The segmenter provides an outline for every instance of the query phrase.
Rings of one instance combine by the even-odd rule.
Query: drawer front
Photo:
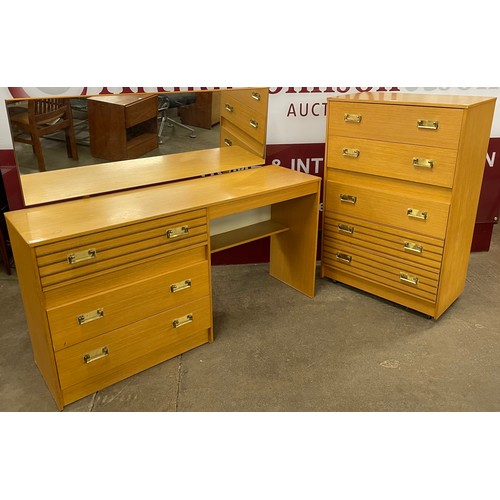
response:
[[[441,266],[443,250],[443,241],[390,228],[383,228],[379,225],[353,219],[335,217],[329,212],[324,213],[324,226],[323,239],[334,241],[339,245],[346,244],[362,247],[368,252],[374,252],[399,261],[409,263],[417,267],[432,270],[438,272]]]
[[[325,210],[341,214],[349,218],[353,217],[389,226],[401,228],[412,233],[417,233],[443,239],[445,235],[449,208],[448,204],[424,198],[414,198],[401,193],[395,193],[329,181],[326,182],[326,195]]]
[[[224,103],[227,98],[231,98],[239,101],[249,108],[262,115],[267,115],[268,105],[268,88],[252,88],[250,89],[239,89],[221,92],[222,100]]]
[[[227,94],[221,102],[221,125],[226,125],[226,121],[230,123],[236,128],[240,128],[246,134],[261,143],[265,143],[266,137],[266,115],[246,106]]]
[[[457,150],[415,145],[401,144],[338,136],[332,136],[329,140],[327,162],[327,166],[344,170],[406,180],[451,188],[453,184],[457,155]]]
[[[439,276],[437,272],[414,266],[407,262],[399,262],[387,256],[370,251],[365,248],[338,241],[328,241],[324,243],[322,260],[324,264],[347,273],[393,289],[430,302],[435,303]]]
[[[157,116],[157,108],[158,110],[157,95],[147,96],[140,98],[135,102],[126,106],[125,107],[125,127],[127,128],[138,124]]]
[[[424,145],[452,149],[457,149],[460,135],[463,111],[459,109],[447,108],[375,104],[344,102],[330,102],[328,125],[328,140],[336,135],[392,142]]]
[[[140,282],[176,270],[192,266],[196,264],[206,262],[209,254],[207,245],[195,247],[176,253],[166,255],[144,262],[144,261],[95,276],[90,279],[84,279],[51,288],[43,293],[47,311],[65,305],[70,301],[75,302],[85,299],[90,295],[95,295],[107,292],[112,289],[124,287],[133,282]]]
[[[137,262],[141,260],[182,250],[192,245],[201,244],[208,242],[206,214],[204,210],[178,216],[163,218],[104,231],[90,235],[41,246],[36,249],[37,259],[42,286],[46,287],[84,277],[88,279],[92,274]]]
[[[92,280],[87,280],[86,284],[89,294],[87,298],[76,301],[51,309],[47,310],[53,345],[56,351],[83,341],[154,315],[183,304],[209,295],[209,275],[208,262],[198,264],[159,275],[153,278],[135,282],[97,294],[92,294]]]
[[[192,347],[191,337],[200,331],[200,337],[198,345],[209,341],[206,329],[211,328],[210,303],[209,298],[203,298],[144,320],[96,337],[59,351],[55,353],[61,388],[66,389],[74,385],[94,380],[100,386],[109,385],[102,380],[122,370],[127,370],[135,361],[162,350],[166,353],[171,349],[178,353],[183,352],[182,347],[186,341],[186,350]]]
[[[239,146],[263,158],[265,154],[265,144],[258,141],[252,137],[242,132],[239,128],[232,127],[230,123],[225,126],[220,126],[220,147],[231,146]]]

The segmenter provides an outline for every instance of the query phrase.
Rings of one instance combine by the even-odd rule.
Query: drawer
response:
[[[231,123],[234,127],[240,129],[246,134],[261,143],[265,143],[266,139],[266,114],[256,111],[228,95],[221,101],[221,125],[226,126],[227,122]]]
[[[265,155],[265,144],[258,141],[249,135],[242,132],[241,129],[234,127],[228,122],[226,122],[226,126],[220,126],[220,147],[229,146],[239,146],[263,158]]]
[[[326,195],[325,210],[351,218],[356,218],[387,226],[400,228],[410,232],[444,239],[449,209],[449,204],[432,200],[430,191],[428,197],[413,197],[401,192],[394,193],[389,190],[381,190],[335,182],[326,181]]]
[[[398,262],[391,258],[375,252],[369,252],[364,248],[337,241],[325,241],[323,249],[322,262],[332,268],[393,289],[424,300],[435,302],[437,292],[439,273],[432,270],[415,267],[409,263]]]
[[[199,345],[209,341],[207,331],[211,326],[210,301],[207,297],[132,324],[61,350],[55,353],[61,387],[63,390],[77,384],[86,383],[92,385],[93,381],[101,387],[108,385],[107,378],[112,378],[113,374],[133,367],[136,360],[149,356],[154,357],[154,353],[163,352],[163,359],[168,359],[171,352],[178,354],[195,346],[192,341],[193,335],[198,338],[195,344]]]
[[[108,230],[93,234],[36,247],[37,262],[43,288],[56,284],[83,277],[87,278],[96,273],[109,270],[121,266],[135,263],[141,260],[182,250],[192,245],[201,244],[208,242],[206,211],[202,210],[161,218]]]
[[[53,346],[56,351],[115,329],[119,328],[180,305],[209,295],[209,276],[208,261],[192,266],[161,274],[156,277],[134,282],[122,287],[118,287],[93,295],[92,280],[86,280],[85,284],[88,290],[88,297],[47,310]]]
[[[44,292],[44,300],[46,309],[53,309],[71,302],[75,302],[88,297],[90,286],[93,294],[100,294],[114,288],[120,288],[133,282],[146,280],[159,275],[207,261],[209,254],[207,245],[203,246],[196,246],[187,250],[177,253],[163,255],[159,258],[143,261],[105,273],[93,276],[89,279],[83,279],[52,287]]]
[[[127,105],[124,107],[125,113],[125,127],[128,128],[143,122],[157,116],[158,110],[157,95],[150,95],[152,96],[138,97],[137,101]]]
[[[327,158],[327,166],[339,169],[423,183],[451,188],[453,184],[457,155],[457,150],[415,145],[401,144],[338,136],[332,136],[329,140]]]
[[[333,102],[329,109],[328,128],[327,133],[329,142],[330,138],[336,135],[392,142],[424,145],[450,149],[457,149],[459,140],[463,113],[462,109],[444,108],[425,106],[393,105],[343,102]]]
[[[221,91],[221,97],[224,104],[226,97],[238,100],[246,106],[254,111],[263,115],[267,115],[268,105],[268,88],[251,88],[247,89],[234,89],[227,91]]]
[[[373,251],[399,261],[410,263],[418,268],[431,269],[438,272],[441,266],[443,251],[443,241],[391,228],[383,228],[379,225],[354,219],[338,218],[334,216],[329,212],[324,212],[324,224],[323,237],[326,241],[331,240],[340,245],[345,243],[364,248],[368,252]]]

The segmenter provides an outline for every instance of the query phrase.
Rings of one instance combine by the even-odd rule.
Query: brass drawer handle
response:
[[[430,159],[420,158],[414,157],[412,163],[414,167],[419,167],[432,169],[434,165],[434,160]]]
[[[338,252],[336,254],[336,259],[337,259],[343,262],[350,263],[351,263],[352,259],[352,256]]]
[[[249,122],[250,126],[256,129],[257,129],[259,124],[257,123],[259,122],[253,119],[252,118]]]
[[[418,277],[411,276],[406,273],[400,272],[400,280],[401,282],[415,286],[418,285],[419,279]]]
[[[338,231],[341,232],[349,234],[353,234],[354,230],[354,227],[343,224],[338,224]]]
[[[356,149],[344,148],[342,150],[342,155],[347,157],[358,158],[360,154],[360,151]]]
[[[261,100],[261,94],[258,92],[254,92],[256,91],[252,92],[251,97],[256,100],[259,101]]]
[[[94,248],[90,248],[92,249],[85,250],[83,251],[77,252],[67,255],[67,262],[70,264],[74,264],[79,262],[96,258],[97,252],[98,251]]]
[[[340,201],[343,202],[348,203],[355,204],[357,200],[357,197],[352,195],[340,194]]]
[[[228,103],[224,103],[226,104],[224,105],[225,109],[229,112],[233,112],[234,110],[233,106]]]
[[[189,233],[189,227],[187,226],[183,226],[176,228],[167,230],[166,233],[166,237],[170,239],[185,235]]]
[[[423,220],[426,220],[428,216],[428,212],[422,211],[415,209],[409,208],[408,207],[407,212],[408,217],[415,218]]]
[[[404,250],[413,252],[418,253],[422,253],[423,251],[423,247],[424,246],[409,242],[407,242],[405,241],[403,246],[404,248]]]
[[[192,322],[193,320],[193,315],[194,314],[190,313],[180,318],[174,319],[172,323],[173,328],[178,328]]]
[[[104,315],[104,310],[103,308],[99,308],[99,309],[78,315],[76,319],[78,324],[81,325],[100,319],[105,316]]]
[[[109,350],[107,346],[92,351],[88,353],[83,356],[83,361],[87,364],[96,360],[101,359],[108,355],[109,355]]]
[[[417,120],[417,126],[420,130],[421,129],[438,130],[439,122],[434,120]]]
[[[224,140],[224,144],[227,146],[232,146],[232,141],[230,139],[226,138]]]
[[[345,113],[344,116],[344,120],[345,122],[354,123],[360,123],[362,119],[362,116],[357,114],[353,114]]]
[[[170,285],[170,289],[171,293],[175,293],[186,289],[191,287],[192,283],[191,279],[186,279],[186,280],[176,283]]]

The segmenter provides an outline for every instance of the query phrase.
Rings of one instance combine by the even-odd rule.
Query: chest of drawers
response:
[[[268,88],[250,88],[225,91],[221,90],[221,104],[220,123],[221,127],[220,140],[221,147],[230,146],[239,146],[261,157],[265,157],[265,151],[267,127],[268,97]]]
[[[322,257],[321,275],[347,284],[421,312],[437,319],[454,302],[464,289],[473,231],[495,103],[495,99],[468,96],[415,95],[392,93],[368,93],[328,99]]]

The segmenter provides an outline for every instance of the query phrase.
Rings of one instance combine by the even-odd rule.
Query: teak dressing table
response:
[[[270,235],[270,274],[308,296],[314,297],[319,207],[320,178],[276,166],[260,166],[262,158],[235,147],[172,155],[158,159],[135,160],[85,167],[65,171],[49,172],[51,180],[45,184],[39,173],[23,177],[27,203],[35,205],[6,215],[35,360],[59,408],[193,348],[213,340],[210,253]],[[211,236],[210,227],[225,217],[268,206],[270,218]],[[126,176],[104,175],[108,168],[126,171]],[[62,202],[65,189],[72,200]],[[71,181],[72,173],[82,178]],[[37,175],[39,180],[30,184]]]

